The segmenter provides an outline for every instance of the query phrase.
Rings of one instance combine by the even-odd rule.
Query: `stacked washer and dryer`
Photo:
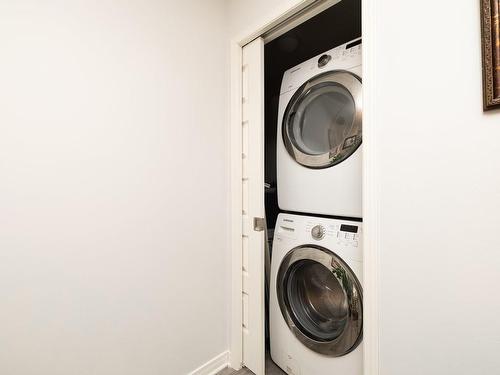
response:
[[[361,39],[355,39],[308,60],[284,73],[281,88],[278,119],[277,156],[277,183],[279,208],[285,212],[279,214],[275,229],[271,267],[270,294],[270,334],[271,358],[289,375],[362,375],[363,300],[362,285],[362,200],[361,196],[362,120]]]

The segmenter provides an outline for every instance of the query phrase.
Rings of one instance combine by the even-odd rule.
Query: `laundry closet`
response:
[[[330,6],[288,30],[269,34],[264,40],[264,140],[266,238],[266,341],[267,371],[271,374],[327,375],[332,373],[359,375],[363,374],[362,207],[362,73],[361,1],[344,0]]]

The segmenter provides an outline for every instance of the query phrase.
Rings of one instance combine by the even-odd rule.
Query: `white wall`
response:
[[[272,20],[277,15],[279,15],[296,6],[308,0],[255,0],[251,1],[245,0],[226,0],[227,4],[229,19],[229,28],[231,37],[246,37],[248,33],[253,33],[256,29],[262,27],[267,22]]]
[[[185,374],[227,349],[228,291],[227,220],[226,105],[227,81],[227,36],[224,24],[225,2],[216,0],[162,1],[21,0],[0,2],[0,341],[0,374],[5,375],[38,375]]]
[[[378,91],[375,102],[380,183],[381,275],[381,375],[491,374],[500,372],[500,332],[498,286],[500,282],[500,148],[500,112],[483,114],[482,109],[479,2],[466,0],[450,2],[404,2],[393,0],[377,0],[375,78]]]

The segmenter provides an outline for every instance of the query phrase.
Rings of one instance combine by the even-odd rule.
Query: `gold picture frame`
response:
[[[500,0],[481,0],[481,12],[482,44],[483,74],[483,107],[484,111],[496,108],[500,108],[500,26],[499,22],[500,12]]]

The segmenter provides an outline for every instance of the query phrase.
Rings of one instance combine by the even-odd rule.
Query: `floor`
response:
[[[267,352],[266,354],[266,362],[265,375],[286,375],[286,373],[281,370],[271,359]],[[234,370],[229,368],[226,368],[218,373],[217,375],[253,375],[254,373],[246,368],[242,368],[241,370],[237,371]]]

